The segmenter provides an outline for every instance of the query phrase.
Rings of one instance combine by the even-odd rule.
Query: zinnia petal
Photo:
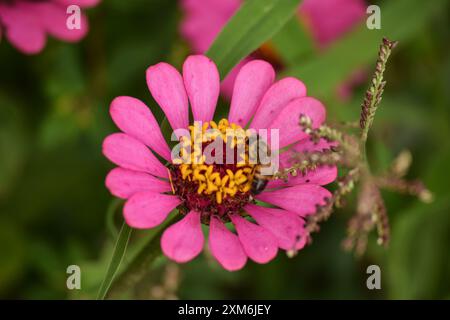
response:
[[[249,204],[244,208],[255,220],[260,226],[271,232],[271,234],[275,236],[278,242],[279,247],[285,250],[299,250],[305,245],[306,241],[304,226],[304,221],[297,214],[284,210],[280,209],[263,207],[251,204]]]
[[[159,126],[155,118],[149,108],[141,101],[132,97],[122,96],[114,99],[111,104],[110,109],[110,113],[113,120],[119,128],[120,130],[144,143],[167,160],[171,160],[171,152],[163,136]]]
[[[155,100],[163,110],[173,130],[181,128],[187,128],[189,119],[188,106],[188,99],[182,77],[176,69],[167,63],[159,63],[148,68],[146,73],[147,85],[152,95]]]
[[[195,55],[187,58],[183,66],[183,77],[185,86],[189,99],[194,119],[194,121],[200,121],[207,122],[213,119],[213,117],[220,91],[220,79],[218,70],[214,62],[205,56],[201,55]]]
[[[84,8],[92,7],[97,5],[101,0],[56,0],[56,2],[60,3],[65,6],[73,5],[77,5]]]
[[[250,57],[246,57],[240,62],[235,66],[233,68],[225,77],[222,81],[221,84],[221,95],[222,95],[229,101],[231,100],[233,93],[233,89],[236,78],[239,73],[240,69],[249,62],[253,60],[255,60]]]
[[[246,125],[254,114],[263,96],[267,90],[273,83],[275,76],[275,72],[272,66],[267,62],[260,60],[253,60],[245,65],[241,68],[235,82],[228,120],[243,127]]]
[[[159,192],[159,193],[171,191],[170,185],[168,182],[158,179],[151,175],[143,172],[134,171],[118,167],[111,170],[106,178],[106,185],[112,194],[120,198],[126,199],[139,192],[148,191]]]
[[[316,169],[308,171],[304,174],[300,172],[295,177],[290,175],[286,182],[281,179],[273,180],[268,183],[267,188],[276,188],[286,186],[293,186],[303,184],[309,184],[322,185],[320,186],[326,185],[336,180],[337,174],[337,166],[332,166],[325,165],[316,168]]]
[[[295,78],[289,77],[280,80],[272,85],[267,91],[262,99],[253,119],[250,127],[257,130],[260,129],[266,129],[270,123],[283,109],[290,102],[294,99],[306,96],[306,87],[301,81]]]
[[[229,0],[225,1],[221,0],[181,0],[180,3],[184,13],[184,18],[181,22],[180,27],[181,34],[189,41],[194,53],[204,53],[210,46],[219,32],[239,7],[241,4],[241,0]]]
[[[174,196],[161,194],[156,192],[147,191],[134,194],[131,198],[129,198],[125,204],[123,211],[125,220],[128,225],[134,228],[143,229],[153,228],[161,224],[166,219],[170,212],[178,206],[181,202],[178,197]]]
[[[322,138],[318,141],[316,142],[312,140],[309,137],[300,141],[291,148],[291,150],[298,152],[322,152],[330,149],[337,146],[337,142],[333,141],[331,142],[326,140]]]
[[[129,135],[121,133],[115,133],[106,137],[103,143],[103,154],[111,161],[121,167],[132,170],[147,172],[157,176],[167,178],[168,174],[167,170],[144,144]]]
[[[35,3],[30,3],[28,10],[32,10],[39,18],[41,24],[49,34],[58,39],[70,42],[76,42],[83,38],[88,33],[88,22],[84,14],[81,14],[80,21],[80,28],[70,29],[67,26],[67,22],[68,16],[66,12],[66,7],[52,2],[39,2]]]
[[[246,265],[247,257],[237,236],[229,230],[226,227],[217,217],[213,216],[210,221],[209,242],[209,247],[212,254],[222,266],[225,269],[229,271],[235,271],[240,269]]]
[[[282,186],[291,186],[308,183],[310,184],[325,185],[334,181],[337,177],[337,167],[330,165],[323,165],[312,170],[308,170],[304,173],[299,171],[296,176],[290,175],[287,181],[280,179],[269,181],[267,188],[274,188]],[[309,142],[305,142],[306,146],[301,142],[301,145],[297,146],[297,145],[279,155],[280,169],[292,167],[295,161],[293,158],[295,152],[300,152],[316,151],[315,148],[318,151],[322,151],[326,148],[315,146],[313,142],[310,146]],[[304,139],[309,141],[309,139]]]
[[[236,228],[240,242],[241,242],[244,250],[248,257],[254,261],[261,264],[266,263],[273,259],[276,255],[278,250],[278,243],[274,236],[267,230],[255,224],[248,221],[237,214],[231,216],[231,219]]]
[[[161,246],[165,255],[175,261],[181,263],[189,261],[196,257],[203,249],[204,239],[200,221],[200,214],[194,211],[190,211],[182,220],[174,224],[167,229],[166,229],[161,238]]]
[[[325,108],[321,102],[316,99],[309,97],[302,97],[294,100],[287,105],[280,113],[270,125],[268,129],[279,129],[279,147],[282,148],[307,137],[308,135],[302,131],[299,125],[299,121],[300,115],[308,116],[312,121],[313,128],[317,128],[324,122],[326,114]]]
[[[304,184],[273,191],[266,191],[255,197],[259,200],[275,205],[288,211],[294,212],[302,216],[306,216],[315,213],[317,205],[324,205],[326,200],[324,199],[331,197],[331,193],[326,189],[318,185]]]
[[[291,175],[286,183],[281,179],[270,181],[266,188],[274,188],[282,186],[292,186],[307,183],[321,185],[325,185],[334,181],[337,177],[337,166],[322,165],[313,170],[309,170],[305,173],[298,173],[295,177]],[[279,155],[280,164],[280,168],[291,168],[295,161],[293,157],[295,153],[314,152],[322,152],[329,149],[334,146],[336,146],[336,142],[329,142],[324,139],[321,139],[317,142],[312,141],[309,137],[300,141],[289,149]]]
[[[5,35],[12,44],[21,51],[27,54],[34,54],[39,52],[44,48],[46,41],[46,36],[44,27],[40,23],[39,18],[22,3],[20,3],[13,6],[8,6],[0,4],[0,19],[5,28]]]
[[[363,20],[366,14],[367,3],[363,0],[305,0],[301,3],[300,12],[310,25],[310,28],[315,40],[322,48],[328,45],[352,29],[359,22]]]

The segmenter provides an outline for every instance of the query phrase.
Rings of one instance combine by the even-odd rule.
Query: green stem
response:
[[[119,269],[125,255],[128,244],[132,231],[132,230],[124,221],[117,238],[116,244],[113,251],[113,255],[110,262],[104,279],[100,287],[97,297],[98,300],[104,300],[114,280],[116,274]]]
[[[391,53],[392,49],[396,46],[397,42],[383,38],[383,42],[380,46],[375,72],[373,76],[370,88],[367,90],[362,107],[360,121],[361,133],[359,147],[360,145],[360,156],[362,162],[366,162],[366,144],[369,131],[371,127],[378,107],[380,103],[386,82],[384,81],[383,77],[387,62]]]
[[[174,223],[180,219],[180,215],[176,213],[164,224],[156,234],[154,234],[121,273],[112,284],[105,298],[116,298],[120,296],[131,288],[133,288],[146,274],[155,260],[162,255],[160,243],[160,239],[167,226]]]
[[[106,226],[114,240],[118,235],[118,230],[114,222],[114,218],[115,214],[119,207],[123,204],[123,200],[115,197],[108,207],[106,217]]]

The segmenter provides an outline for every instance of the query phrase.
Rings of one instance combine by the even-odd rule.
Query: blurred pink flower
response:
[[[299,9],[301,19],[309,29],[318,46],[323,49],[335,41],[343,36],[362,21],[365,16],[367,6],[364,0],[304,0]]]
[[[209,248],[212,254],[224,268],[231,271],[241,269],[249,258],[258,263],[267,263],[275,257],[279,248],[286,250],[301,250],[305,244],[308,236],[304,227],[305,217],[315,213],[317,205],[323,205],[331,193],[322,186],[335,180],[337,173],[336,167],[320,167],[304,175],[300,174],[287,181],[273,181],[258,195],[251,194],[251,189],[242,187],[252,183],[253,171],[244,184],[237,180],[239,169],[236,165],[218,164],[209,165],[206,175],[207,180],[215,174],[222,183],[213,180],[221,189],[215,193],[202,192],[201,180],[184,168],[188,164],[172,164],[164,166],[155,154],[171,164],[171,152],[157,121],[148,107],[141,101],[132,97],[122,96],[114,99],[110,107],[111,118],[122,132],[109,135],[103,142],[103,154],[118,167],[109,172],[105,184],[112,194],[126,200],[123,211],[125,220],[131,227],[143,229],[159,226],[176,207],[183,218],[165,230],[161,239],[162,252],[172,260],[181,263],[193,260],[203,249],[205,243],[201,224],[209,225]],[[326,114],[325,108],[318,100],[307,96],[304,84],[295,78],[284,78],[274,83],[275,71],[270,64],[261,60],[253,60],[241,68],[235,82],[228,119],[222,119],[217,126],[237,125],[257,129],[280,129],[279,148],[294,144],[296,151],[315,150],[329,147],[324,141],[315,145],[297,124],[301,114],[309,116],[315,128],[324,122]],[[173,129],[189,128],[189,104],[194,120],[217,127],[213,120],[220,89],[219,73],[214,62],[202,55],[188,56],[184,63],[182,75],[168,63],[159,63],[147,69],[147,84],[153,97],[162,109]],[[281,166],[288,165],[290,158],[288,153],[283,153],[280,157]],[[257,205],[252,198],[278,207],[270,208]],[[226,223],[233,225],[236,233],[226,227]],[[234,193],[225,190],[234,186]],[[246,219],[247,213],[255,222]]]
[[[311,34],[315,43],[319,50],[323,50],[333,42],[344,35],[361,22],[365,15],[366,5],[365,0],[304,0],[299,8],[299,18]],[[184,13],[184,17],[181,26],[181,33],[191,46],[194,53],[205,53],[223,27],[241,5],[242,0],[181,0],[181,5]],[[245,59],[232,70],[224,80],[222,84],[222,93],[230,99],[234,81],[239,70],[242,65],[254,58],[250,56]]]
[[[45,46],[47,34],[64,41],[70,42],[74,42],[78,41],[85,36],[88,31],[88,23],[86,18],[82,13],[81,20],[81,29],[69,30],[66,25],[66,21],[69,16],[66,12],[68,6],[73,5],[77,5],[81,8],[85,8],[95,6],[101,0],[43,0],[39,1],[27,0],[8,0],[6,1],[0,1],[0,41],[3,36],[7,38],[12,45],[22,52],[28,54],[35,54],[40,52]]]
[[[368,73],[366,69],[367,68],[359,68],[361,69],[357,69],[350,74],[344,82],[339,85],[336,89],[337,96],[343,101],[349,101],[351,98],[353,94],[354,88],[366,82]]]

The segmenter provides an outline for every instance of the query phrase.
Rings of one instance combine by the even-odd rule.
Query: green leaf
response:
[[[108,208],[106,216],[106,225],[110,233],[113,237],[115,239],[118,235],[118,231],[114,221],[115,214],[118,208],[123,204],[123,200],[118,198],[114,198],[111,202]]]
[[[345,38],[338,42],[317,59],[312,60],[306,63],[300,63],[284,72],[284,76],[293,76],[303,80],[306,84],[310,95],[323,97],[327,97],[333,92],[337,85],[348,77],[355,70],[370,63],[374,63],[376,58],[380,41],[384,37],[398,41],[401,47],[407,41],[411,40],[419,30],[421,30],[434,15],[439,13],[446,1],[442,0],[431,1],[413,0],[399,0],[395,1],[385,1],[385,5],[381,7],[381,30],[369,30],[365,24]]]
[[[118,275],[107,296],[107,297],[116,298],[120,296],[130,288],[134,287],[145,275],[150,269],[155,260],[162,255],[160,240],[163,233],[167,227],[173,224],[182,218],[182,215],[175,209],[169,216],[169,217],[147,241],[142,246],[140,250],[133,256],[128,264],[123,268],[122,272]]]
[[[308,56],[314,52],[314,46],[312,37],[301,24],[298,17],[294,16],[286,24],[273,38],[271,42],[275,47],[277,54],[279,54],[285,66],[296,64],[305,57]]]
[[[238,11],[231,19],[218,36],[206,54],[217,64],[222,79],[227,75],[229,71],[245,57],[251,53],[277,33],[289,20],[295,13],[301,0],[247,0]]]
[[[436,299],[448,294],[448,284],[445,280],[448,268],[449,258],[448,251],[450,219],[448,213],[450,206],[449,198],[441,197],[431,204],[418,204],[405,211],[396,213],[397,217],[393,222],[391,245],[387,258],[387,274],[390,287],[389,294],[392,299]]]
[[[132,229],[124,221],[119,233],[113,253],[110,264],[109,265],[104,279],[99,290],[97,298],[103,300],[106,296],[118,270],[123,260],[128,244],[131,235]]]

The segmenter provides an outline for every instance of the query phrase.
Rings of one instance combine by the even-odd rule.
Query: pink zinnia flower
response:
[[[165,230],[161,239],[162,252],[169,258],[180,263],[189,261],[198,255],[204,247],[202,224],[209,225],[209,248],[212,254],[224,268],[231,271],[241,269],[249,258],[258,263],[266,263],[275,257],[279,248],[286,250],[300,250],[305,244],[308,236],[304,228],[305,217],[315,213],[317,205],[323,205],[331,193],[322,186],[335,180],[337,173],[336,167],[320,167],[313,171],[293,177],[287,181],[271,181],[262,193],[255,195],[250,190],[254,172],[245,166],[213,163],[209,165],[173,164],[170,148],[164,139],[159,125],[149,108],[141,101],[131,97],[122,96],[114,99],[110,108],[111,117],[122,133],[114,133],[105,138],[103,145],[103,154],[119,167],[112,170],[106,178],[106,185],[112,194],[126,200],[123,211],[125,220],[131,227],[143,229],[159,226],[176,207],[183,218]],[[287,78],[274,82],[275,72],[270,64],[261,60],[251,61],[242,67],[236,79],[228,119],[212,122],[220,89],[219,73],[214,63],[207,57],[195,54],[184,61],[182,76],[174,67],[166,63],[159,63],[147,69],[147,84],[153,97],[162,109],[173,129],[193,129],[189,124],[189,103],[194,121],[202,121],[204,128],[211,126],[220,130],[230,127],[248,127],[256,129],[279,129],[279,149],[294,145],[293,150],[300,152],[325,149],[329,146],[323,141],[315,145],[297,124],[301,114],[311,117],[314,127],[321,125],[325,119],[326,110],[318,100],[307,96],[304,84],[295,78]],[[288,166],[291,160],[289,151],[280,154],[281,166]],[[267,207],[259,206],[262,201],[273,206]],[[156,155],[168,162],[166,167]],[[231,231],[225,224],[233,226],[236,232]],[[203,139],[202,149],[208,144]],[[254,222],[250,221],[246,217],[254,218]]]
[[[364,0],[303,0],[299,8],[299,17],[302,23],[306,25],[313,38],[317,47],[322,50],[354,28],[365,16],[366,5]],[[181,26],[181,33],[190,44],[194,53],[200,54],[206,52],[223,27],[238,9],[243,0],[181,0],[184,16]],[[227,97],[231,97],[234,81],[239,70],[244,64],[255,57],[250,56],[234,68],[229,74],[222,84],[222,93]]]
[[[14,47],[26,54],[35,54],[40,52],[45,46],[47,34],[64,41],[73,42],[78,41],[85,36],[88,31],[88,25],[86,17],[82,14],[80,29],[68,30],[66,23],[69,16],[66,12],[68,6],[73,5],[77,5],[81,8],[91,7],[97,4],[101,0],[43,0],[39,1],[29,0],[0,0],[0,40],[4,35]]]

